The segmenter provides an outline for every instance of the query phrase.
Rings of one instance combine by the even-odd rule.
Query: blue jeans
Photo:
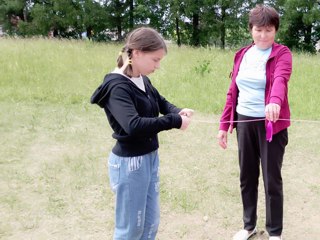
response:
[[[158,229],[160,218],[159,195],[159,176],[158,172],[159,164],[159,159],[157,150],[143,156],[129,157],[121,157],[111,153],[109,157],[108,164],[110,185],[116,196],[115,225],[114,235],[113,240],[136,240],[155,239]]]

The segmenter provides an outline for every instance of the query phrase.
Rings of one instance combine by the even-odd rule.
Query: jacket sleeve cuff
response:
[[[172,114],[172,126],[173,128],[177,128],[179,129],[181,127],[182,123],[182,119],[180,115],[178,114]]]
[[[280,98],[276,97],[271,97],[269,103],[274,103],[279,105],[280,107],[282,104],[282,102]]]
[[[226,124],[220,124],[219,130],[228,131],[230,124],[224,123]]]

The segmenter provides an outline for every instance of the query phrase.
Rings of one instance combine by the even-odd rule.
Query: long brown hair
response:
[[[117,65],[120,69],[123,65],[124,61],[123,55],[125,54],[130,61],[131,59],[133,50],[139,50],[143,52],[151,52],[156,51],[162,49],[167,53],[167,48],[163,38],[160,35],[155,29],[148,27],[140,27],[130,32],[126,40],[126,44],[125,45],[122,49],[117,60]],[[133,65],[129,64],[128,65],[124,70],[124,74],[125,74],[130,77],[132,76],[132,66]]]

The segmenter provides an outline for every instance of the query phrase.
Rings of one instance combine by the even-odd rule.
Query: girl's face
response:
[[[155,70],[160,68],[160,63],[161,59],[165,56],[166,53],[164,49],[160,49],[152,52],[144,52],[137,50],[133,50],[132,56],[132,60],[133,76],[137,78],[140,74],[143,75],[148,75],[154,72]]]
[[[263,50],[266,49],[270,48],[274,42],[275,37],[276,33],[275,26],[265,26],[259,27],[254,25],[252,28],[251,33],[253,40],[255,44],[258,48]]]

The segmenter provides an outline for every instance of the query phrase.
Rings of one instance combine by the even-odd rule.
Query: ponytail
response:
[[[117,59],[117,64],[118,68],[122,68],[125,63],[123,56],[124,52],[127,55],[125,59],[128,58],[128,63],[126,67],[124,68],[123,73],[128,76],[131,77],[132,77],[132,72],[133,72],[131,63],[132,53],[132,49],[128,49],[125,45],[119,53],[119,55]]]
[[[125,47],[123,47],[121,51],[120,50],[119,55],[117,59],[117,64],[118,68],[121,68],[122,67],[124,63],[123,58],[123,56],[122,56],[125,50]]]

